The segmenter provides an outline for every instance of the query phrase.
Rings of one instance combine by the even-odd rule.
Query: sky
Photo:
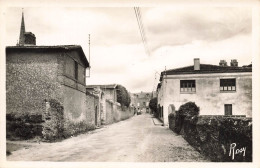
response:
[[[25,28],[27,32],[33,32],[36,36],[36,41],[37,45],[81,45],[86,56],[89,60],[88,39],[89,33],[91,37],[90,54],[90,76],[86,80],[86,84],[120,84],[126,87],[127,90],[133,93],[142,91],[149,92],[155,90],[159,80],[159,74],[164,70],[178,68],[193,65],[193,58],[200,58],[200,63],[218,65],[219,61],[225,59],[229,65],[232,59],[237,59],[239,66],[247,65],[252,62],[252,11],[250,7],[176,7],[171,6],[167,7],[159,7],[155,8],[141,7],[142,20],[147,40],[147,45],[151,54],[147,55],[143,45],[136,18],[134,8],[127,7],[103,8],[80,8],[76,7],[72,8],[50,8],[29,7],[24,9]],[[9,46],[16,45],[19,35],[22,13],[22,9],[10,7],[6,11],[5,15],[6,21],[6,44]]]

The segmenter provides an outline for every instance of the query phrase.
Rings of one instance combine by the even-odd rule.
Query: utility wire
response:
[[[137,12],[139,19],[141,28],[143,35],[145,47],[148,54],[149,57],[150,55],[149,50],[147,44],[147,40],[146,35],[144,29],[142,18],[142,14],[139,7],[137,7]]]
[[[147,55],[150,56],[150,53],[147,45],[147,41],[145,33],[144,28],[142,21],[142,15],[140,10],[139,7],[134,7],[135,13],[137,20],[138,25],[142,40],[145,50]]]

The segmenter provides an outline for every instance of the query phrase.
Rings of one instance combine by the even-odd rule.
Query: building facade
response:
[[[44,102],[53,99],[57,100],[64,108],[64,116],[68,122],[84,122],[91,125],[98,125],[101,123],[96,120],[95,108],[98,109],[97,97],[87,94],[86,89],[86,78],[85,74],[86,70],[89,66],[89,63],[80,45],[39,46],[36,46],[36,39],[33,33],[29,32],[25,32],[24,16],[22,14],[22,19],[20,31],[19,43],[15,46],[6,46],[6,110],[7,114],[13,114],[17,116],[20,116],[24,114],[35,115],[41,115],[44,111],[45,106]],[[93,107],[90,107],[90,100]]]
[[[164,71],[161,74],[160,82],[157,87],[158,105],[161,114],[160,116],[163,120],[165,125],[168,125],[168,110],[172,104],[178,110],[181,105],[190,101],[197,103],[195,104],[200,107],[200,115],[239,115],[248,117],[252,117],[252,66],[238,67],[236,61],[232,61],[231,66],[200,64],[199,59],[194,59],[194,65],[186,67]]]
[[[101,124],[107,124],[109,119],[110,122],[110,120],[112,121],[109,116],[113,116],[111,115],[107,115],[107,111],[112,111],[107,109],[107,108],[110,108],[106,106],[110,103],[111,104],[120,104],[118,103],[117,102],[117,94],[116,90],[117,84],[112,84],[108,85],[87,85],[86,88],[87,92],[94,94],[94,95],[98,95],[100,100],[99,99],[100,103],[99,107],[100,111],[100,116]]]
[[[89,64],[81,47],[79,46],[11,46],[6,48],[6,75],[7,113],[41,113],[42,104],[45,100],[52,99],[56,99],[64,106],[64,110],[66,117],[72,120],[82,120],[87,118],[86,99],[85,71]]]
[[[140,92],[138,93],[132,93],[131,96],[131,102],[132,106],[134,106],[137,111],[144,113],[150,113],[149,103],[152,98],[152,93],[148,92]]]

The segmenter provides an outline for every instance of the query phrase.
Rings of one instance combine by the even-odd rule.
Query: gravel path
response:
[[[34,144],[30,148],[14,151],[11,155],[7,157],[7,161],[79,161],[100,162],[104,162],[108,161],[113,162],[175,162],[182,161],[180,162],[193,161],[208,161],[200,153],[196,151],[180,136],[173,133],[170,129],[157,124],[155,125],[150,115],[146,114],[146,115],[135,116],[130,119],[113,124],[86,134],[79,135],[79,136],[67,139],[61,142]]]

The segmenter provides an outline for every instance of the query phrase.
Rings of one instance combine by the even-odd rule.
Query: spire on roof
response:
[[[22,10],[22,17],[20,30],[19,43],[17,44],[18,46],[31,45],[36,45],[36,38],[34,34],[30,32],[25,32],[25,26],[24,17],[24,13]]]
[[[24,45],[25,41],[25,30],[24,17],[24,13],[22,10],[22,18],[20,30],[19,45]]]

